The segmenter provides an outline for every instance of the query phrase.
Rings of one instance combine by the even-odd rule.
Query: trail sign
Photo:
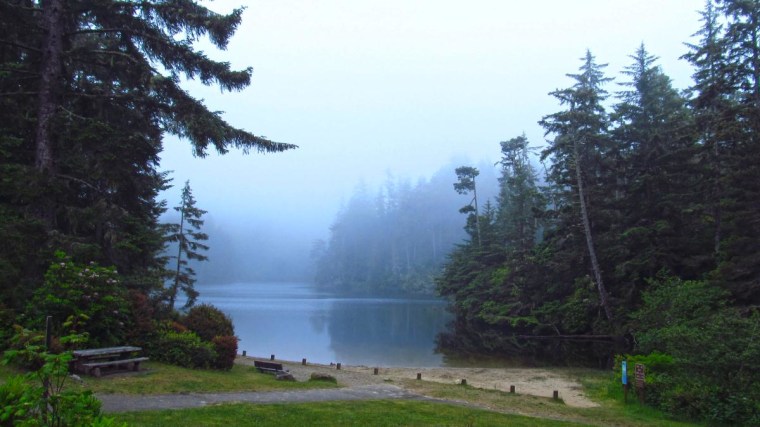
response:
[[[623,385],[627,385],[627,361],[623,360],[625,361],[622,361],[622,383]]]
[[[635,386],[638,388],[644,388],[645,382],[645,365],[636,363],[638,364],[635,364]]]

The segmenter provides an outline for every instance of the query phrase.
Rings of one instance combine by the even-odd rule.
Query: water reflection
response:
[[[436,335],[444,329],[450,317],[443,302],[436,300],[377,298],[346,298],[316,290],[307,283],[240,283],[234,284],[197,286],[201,296],[198,303],[210,303],[228,313],[234,321],[236,333],[241,340],[239,347],[250,355],[266,357],[273,353],[279,358],[293,360],[304,358],[317,363],[340,362],[346,364],[389,366],[440,366],[443,362],[442,356],[434,352]]]

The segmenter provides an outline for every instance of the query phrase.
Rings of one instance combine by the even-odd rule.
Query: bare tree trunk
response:
[[[62,71],[63,34],[64,30],[63,18],[64,0],[48,0],[42,2],[42,22],[45,32],[45,37],[42,51],[41,76],[39,87],[37,121],[35,140],[35,169],[47,179],[52,175],[54,164],[53,143],[51,135],[51,128],[52,122],[58,109],[58,93]],[[49,230],[53,229],[55,225],[55,202],[49,198],[43,198],[36,207],[36,213]]]
[[[53,167],[53,145],[51,137],[51,124],[58,108],[57,90],[60,84],[62,69],[63,34],[64,30],[63,18],[64,0],[48,0],[42,2],[43,14],[43,23],[45,30],[45,38],[42,53],[41,76],[38,99],[38,119],[36,131],[35,164],[36,169],[41,172],[50,172]]]
[[[597,286],[600,298],[600,303],[604,311],[608,321],[612,321],[612,316],[608,300],[608,295],[602,279],[601,272],[595,250],[586,203],[583,184],[578,147],[578,143],[574,139],[573,144],[578,192],[580,201],[581,213],[586,241],[589,254],[591,261],[593,273]]]
[[[475,178],[473,178],[473,189],[475,213],[476,226],[478,241],[478,246],[481,246],[482,244],[481,234],[480,219],[478,203],[476,185]]]
[[[184,231],[183,229],[184,225],[185,207],[183,202],[181,214],[181,219],[179,227],[179,235],[178,248],[177,263],[174,283],[170,292],[169,299],[169,306],[170,310],[174,308],[175,301],[179,288],[180,273],[181,269],[182,254],[184,235]]]

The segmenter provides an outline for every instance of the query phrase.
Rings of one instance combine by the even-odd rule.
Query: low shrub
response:
[[[215,365],[217,357],[213,344],[208,342],[203,342],[195,333],[189,332],[184,332],[162,331],[159,335],[155,342],[151,345],[150,352],[151,358],[160,361],[188,368],[196,368],[207,369]]]
[[[229,370],[233,367],[235,359],[237,355],[238,342],[238,338],[234,336],[215,336],[212,341],[217,357],[214,366],[216,369]]]
[[[189,330],[197,334],[204,341],[212,341],[215,336],[234,336],[234,329],[232,321],[225,313],[212,305],[208,304],[202,304],[191,308],[188,313],[181,321]]]
[[[69,365],[73,355],[69,352],[54,354],[47,352],[36,334],[31,340],[23,329],[24,337],[16,337],[15,342],[24,342],[23,348],[9,350],[4,353],[3,363],[25,364],[29,360],[39,361],[39,367],[25,374],[9,377],[0,387],[0,425],[5,426],[17,425],[32,426],[114,426],[113,419],[105,418],[101,415],[101,404],[90,391],[78,391],[65,388],[65,384],[69,376]],[[71,342],[80,342],[85,338],[75,335],[67,335],[59,340],[64,344]]]

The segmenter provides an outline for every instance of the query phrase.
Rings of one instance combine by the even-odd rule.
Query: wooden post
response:
[[[510,389],[509,392],[513,394],[515,393],[515,387],[514,385],[510,385]]]
[[[243,350],[242,352],[242,356],[245,357],[246,357],[246,350]]]
[[[555,400],[559,400],[559,394],[557,390],[554,390],[553,393],[553,399]]]
[[[273,353],[270,357],[270,361],[274,361],[275,360],[275,356]]]
[[[421,380],[421,373],[417,373],[416,379],[419,380]]]
[[[337,371],[338,370],[341,370],[341,364],[339,361],[336,366]]]
[[[307,364],[307,360],[308,359],[304,358],[302,360],[302,365],[306,365]]]
[[[376,367],[375,366],[373,374],[376,375],[378,375],[379,371],[380,370]]]
[[[460,384],[463,385],[467,385],[467,381],[466,379],[462,379]]]

